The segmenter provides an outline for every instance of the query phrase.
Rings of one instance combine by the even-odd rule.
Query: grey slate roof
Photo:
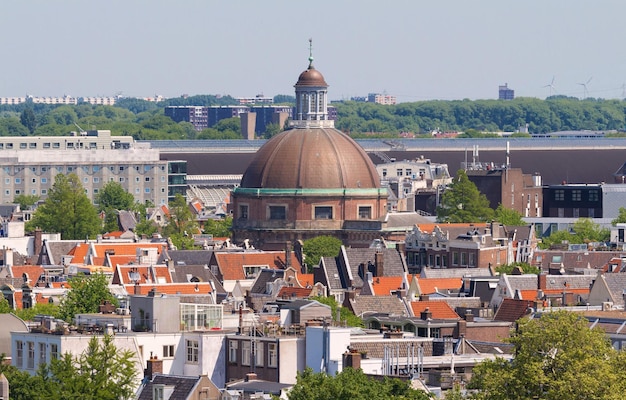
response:
[[[596,275],[548,275],[546,278],[546,289],[562,289],[566,287],[570,289],[589,289],[591,285],[596,278]]]
[[[58,241],[44,240],[44,246],[42,246],[42,252],[45,252],[46,255],[40,254],[37,263],[43,265],[61,265],[63,256],[68,254],[77,244],[85,242],[81,240],[60,240]]]
[[[410,316],[405,303],[399,297],[390,295],[388,296],[364,296],[355,296],[355,300],[348,300],[354,313],[358,316],[368,312],[373,311],[380,313],[386,313],[395,316],[403,316],[407,317]]]
[[[250,294],[266,294],[268,282],[274,282],[276,279],[283,278],[284,274],[284,270],[270,269],[262,269],[258,274],[250,290]]]
[[[137,221],[135,217],[134,213],[126,210],[118,210],[118,224],[120,228],[123,232],[130,230],[134,230],[137,224]]]
[[[538,290],[538,279],[537,275],[531,274],[526,274],[524,275],[507,275],[502,277],[507,281],[512,295],[517,290]]]
[[[169,400],[187,400],[191,394],[200,379],[198,376],[180,376],[156,374],[151,381],[147,382],[142,388],[136,400],[153,400],[152,388],[153,384],[161,384],[169,386],[175,386],[172,394],[169,398]]]
[[[323,257],[322,262],[320,267],[314,267],[314,278],[315,282],[321,282],[327,287],[331,290],[338,290],[344,288],[344,285],[342,281],[342,277],[339,272],[335,257]]]
[[[157,262],[160,264],[165,264],[167,260],[171,259],[175,265],[185,264],[190,265],[201,265],[206,264],[208,265],[213,252],[214,251],[208,250],[173,250],[165,249],[161,254]]]
[[[358,288],[363,287],[363,281],[359,274],[359,265],[361,264],[368,265],[368,262],[375,263],[375,254],[377,250],[370,248],[366,249],[362,248],[345,248],[345,253],[348,260],[341,260],[339,265],[344,266],[344,262],[347,261],[354,281],[354,286]],[[395,249],[384,248],[382,251],[383,253],[383,276],[402,276],[407,271],[404,262],[402,254]]]
[[[175,265],[169,270],[174,283],[181,283],[190,282],[194,277],[199,279],[202,282],[208,282],[213,281],[215,288],[216,294],[226,294],[226,292],[219,280],[211,271],[209,267],[205,264],[201,265]]]
[[[608,288],[611,293],[614,300],[618,305],[623,305],[624,301],[623,294],[626,289],[626,274],[618,273],[613,273],[611,274],[604,274],[603,276]]]

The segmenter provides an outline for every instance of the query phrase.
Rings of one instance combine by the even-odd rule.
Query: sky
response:
[[[110,0],[104,1],[66,0],[0,0],[0,46],[3,56],[0,65],[0,97],[35,96],[122,96],[140,97],[212,94],[239,97],[293,95],[298,75],[308,67],[309,37],[313,40],[314,66],[325,76],[331,101],[378,92],[396,96],[399,103],[427,100],[496,99],[499,85],[508,84],[517,97],[545,98],[551,94],[579,97],[626,98],[625,0],[537,0],[513,1],[491,0],[320,0],[314,1],[280,0],[250,1],[234,0]]]

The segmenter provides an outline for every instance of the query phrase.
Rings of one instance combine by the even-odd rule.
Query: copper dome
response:
[[[259,149],[243,176],[241,183],[242,188],[310,189],[345,188],[380,188],[380,179],[373,163],[363,149],[347,135],[333,128],[310,128],[306,129],[292,129],[281,133],[271,139]]]
[[[308,69],[301,73],[297,82],[295,85],[297,87],[303,86],[320,87],[329,87],[325,80],[322,74],[318,71],[311,65]]]

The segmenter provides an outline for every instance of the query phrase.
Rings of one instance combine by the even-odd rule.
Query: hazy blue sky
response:
[[[0,0],[0,46],[3,56],[0,65],[0,97],[30,95],[41,96],[109,96],[121,92],[125,95],[143,97],[158,94],[168,97],[190,94],[229,94],[233,96],[292,94],[297,77],[307,66],[309,37],[313,38],[315,65],[329,84],[329,98],[338,99],[375,92],[396,95],[399,102],[432,99],[497,99],[498,85],[508,83],[518,96],[545,98],[554,76],[554,94],[583,97],[585,82],[590,97],[619,98],[626,92],[626,0],[583,1],[579,0],[474,1],[364,0],[357,1],[327,0],[310,1],[112,0],[101,1],[75,0]]]

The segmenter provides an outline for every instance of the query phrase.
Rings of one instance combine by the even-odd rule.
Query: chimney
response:
[[[132,292],[136,295],[141,295],[141,288],[138,282],[136,282],[134,286],[134,292]]]
[[[256,380],[257,378],[257,374],[255,373],[247,373],[245,377],[245,382],[250,382],[248,381]]]
[[[426,306],[425,310],[420,313],[420,317],[423,321],[424,320],[432,319],[432,314],[428,306],[427,308]]]
[[[545,290],[547,285],[547,275],[542,273],[538,275],[538,288],[542,290]]]
[[[462,319],[457,321],[457,334],[458,332],[457,338],[464,337],[466,336],[467,332],[467,321]]]
[[[378,277],[384,276],[384,263],[383,261],[384,259],[382,251],[377,251],[375,254],[375,275]]]
[[[42,241],[42,229],[37,227],[34,232],[34,249],[33,260],[32,264],[37,264],[37,259],[38,261],[43,246]]]
[[[351,367],[356,370],[357,369],[361,368],[361,360],[362,356],[361,353],[354,351],[351,351],[344,353],[343,362],[344,367]]]
[[[465,321],[470,322],[474,322],[474,315],[471,310],[467,309],[464,316]]]
[[[292,266],[291,263],[291,245],[289,241],[286,242],[285,253],[285,269],[286,269]]]
[[[144,372],[145,378],[151,381],[155,374],[163,374],[163,361],[159,360],[157,356],[153,356],[151,351],[150,357],[147,362],[147,367]]]

